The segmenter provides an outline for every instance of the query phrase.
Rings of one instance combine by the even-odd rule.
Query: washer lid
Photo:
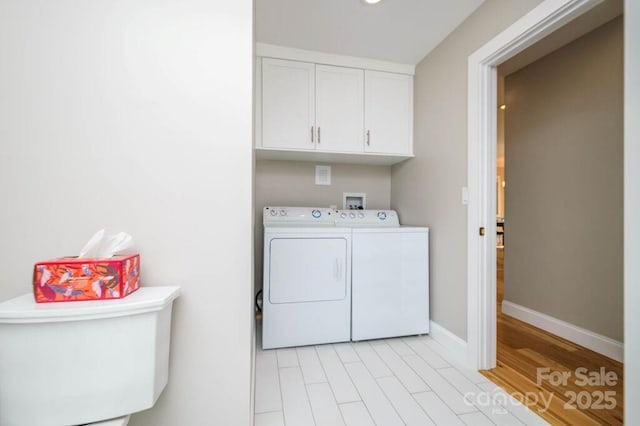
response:
[[[0,304],[0,324],[43,323],[90,320],[135,315],[162,310],[173,302],[180,294],[180,287],[143,287],[122,299],[106,300],[41,303],[36,303],[33,294],[29,293],[9,300]]]
[[[408,226],[402,225],[398,227],[376,228],[359,228],[355,227],[351,230],[353,234],[371,233],[428,233],[430,228],[426,227]]]

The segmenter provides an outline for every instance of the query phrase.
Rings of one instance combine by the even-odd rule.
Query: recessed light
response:
[[[366,2],[364,3],[371,4],[375,4],[380,2],[382,0],[363,0]]]

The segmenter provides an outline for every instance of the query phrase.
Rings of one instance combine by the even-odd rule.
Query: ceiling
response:
[[[416,64],[472,13],[485,0],[384,0],[375,5],[365,4],[363,0],[255,0],[256,34],[257,42],[317,51],[411,64]]]

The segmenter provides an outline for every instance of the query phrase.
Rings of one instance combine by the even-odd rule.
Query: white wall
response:
[[[640,111],[640,4],[637,0],[625,0],[625,157],[625,245],[624,249],[625,267],[625,417],[625,424],[631,425],[640,424],[640,309],[640,261],[640,223],[637,218],[640,207],[640,124]]]
[[[461,204],[461,188],[467,184],[467,100],[468,56],[537,5],[541,0],[487,0],[418,64],[414,81],[414,158],[392,167],[391,184],[391,207],[397,209],[403,222],[430,227],[430,282],[432,320],[466,340],[467,282],[466,272],[467,256],[467,208]]]
[[[76,253],[88,237],[101,227],[128,231],[136,238],[142,261],[143,285],[181,285],[184,291],[174,310],[170,383],[153,410],[134,416],[131,425],[246,425],[250,423],[252,218],[252,0],[89,0],[3,0],[0,4],[0,258],[0,301],[29,291],[33,262]],[[226,217],[230,205],[235,213]]]

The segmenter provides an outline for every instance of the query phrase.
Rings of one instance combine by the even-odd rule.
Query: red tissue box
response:
[[[98,259],[66,257],[37,263],[34,268],[33,281],[34,296],[37,303],[113,299],[123,298],[138,289],[140,285],[139,277],[140,259],[139,254]]]

